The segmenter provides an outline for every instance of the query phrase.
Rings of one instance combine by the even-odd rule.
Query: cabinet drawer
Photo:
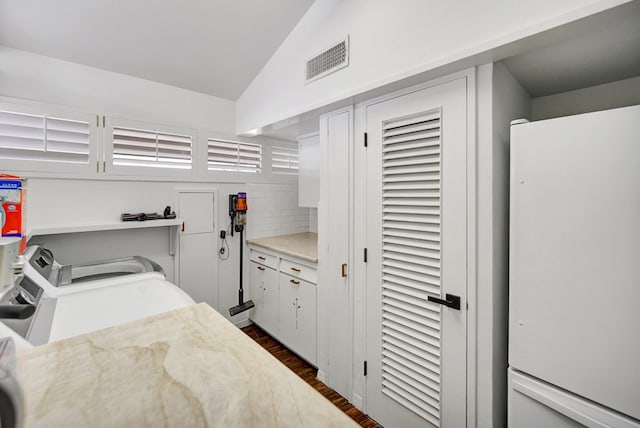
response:
[[[280,264],[280,272],[284,273],[288,275],[308,281],[314,284],[318,283],[317,282],[317,269],[286,259],[282,258]]]
[[[277,257],[272,255],[267,254],[257,250],[251,249],[250,252],[250,260],[264,265],[272,268],[277,269]]]

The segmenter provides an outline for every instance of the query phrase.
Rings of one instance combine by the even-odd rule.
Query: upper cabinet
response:
[[[299,207],[306,207],[317,208],[318,204],[320,189],[320,146],[318,133],[312,133],[303,135],[298,137],[299,149]]]

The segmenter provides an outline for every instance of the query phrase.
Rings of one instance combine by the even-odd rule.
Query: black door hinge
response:
[[[367,253],[367,248],[364,248],[364,256],[363,258],[365,263],[367,263],[367,258],[368,260]]]
[[[363,373],[364,371],[364,376],[367,376],[367,361],[364,361],[364,368]]]
[[[366,131],[364,134],[364,147],[367,147],[368,145],[368,134]]]

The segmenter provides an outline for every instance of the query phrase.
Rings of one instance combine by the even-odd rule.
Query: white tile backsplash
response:
[[[298,208],[298,184],[247,184],[248,213],[247,238],[249,239],[305,232],[311,231],[309,208]],[[314,226],[317,232],[317,220]]]
[[[310,208],[309,211],[309,231],[311,232],[318,233],[318,209],[316,208]]]

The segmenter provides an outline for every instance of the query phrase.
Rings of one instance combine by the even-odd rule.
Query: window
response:
[[[112,149],[113,165],[120,166],[135,166],[182,169],[192,169],[192,136],[160,132],[156,131],[113,126],[113,144]]]
[[[89,164],[90,140],[90,129],[89,122],[85,121],[52,117],[45,115],[20,113],[12,111],[0,110],[0,158],[21,161],[36,161],[85,164]]]
[[[228,171],[251,172],[257,173],[261,172],[262,164],[262,145],[213,139],[208,139],[208,170],[221,171]]]
[[[279,174],[297,174],[299,167],[298,147],[295,147],[272,146],[272,172]]]

